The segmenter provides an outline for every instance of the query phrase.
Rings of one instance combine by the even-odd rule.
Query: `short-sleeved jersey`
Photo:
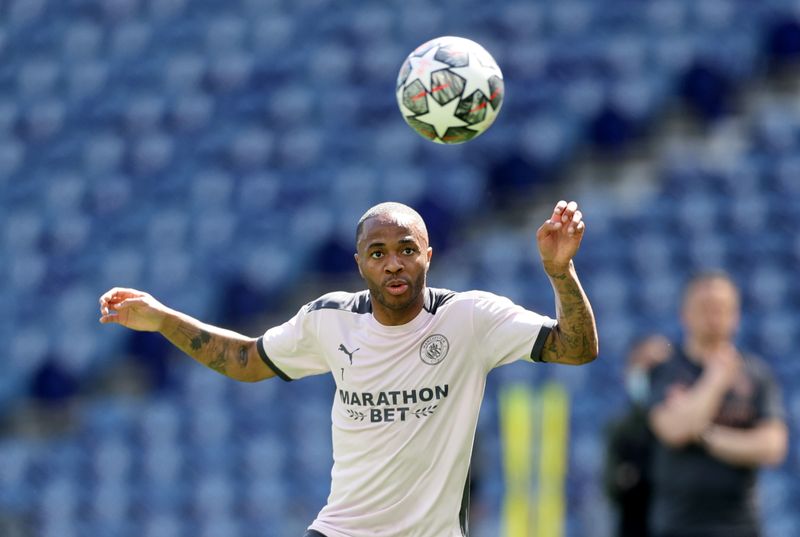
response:
[[[658,442],[654,451],[653,470],[654,492],[651,520],[657,535],[730,537],[758,535],[758,517],[755,499],[756,469],[732,465],[715,458],[699,445],[694,444],[681,448],[672,448]],[[740,428],[750,428],[765,420],[785,418],[780,392],[765,363],[752,356],[744,356],[743,372],[732,388],[725,396],[714,422],[719,425]],[[698,380],[704,369],[678,350],[668,361],[658,366],[651,372],[651,395],[648,407],[652,408],[666,399],[670,390],[678,387],[689,388]]]
[[[285,381],[330,371],[337,385],[332,408],[333,467],[331,489],[327,503],[310,527],[330,537],[453,537],[466,535],[466,496],[469,461],[487,374],[492,368],[519,360],[540,361],[545,339],[556,323],[551,319],[525,309],[504,298],[484,292],[457,292],[426,288],[424,310],[410,322],[397,326],[382,325],[373,317],[369,293],[331,293],[303,307],[290,321],[267,331],[257,344],[263,360]]]

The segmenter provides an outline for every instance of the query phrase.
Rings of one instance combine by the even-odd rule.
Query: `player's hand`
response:
[[[669,340],[664,335],[658,334],[649,336],[633,349],[629,357],[629,361],[634,364],[640,364],[646,371],[666,361],[672,354],[672,346]]]
[[[721,386],[726,387],[733,385],[739,375],[742,365],[742,361],[734,347],[732,347],[719,350],[705,357],[704,364],[707,374],[711,376],[713,380]]]
[[[113,288],[99,298],[101,316],[99,320],[102,324],[115,323],[137,331],[159,331],[169,310],[149,294],[134,289],[118,288]]]
[[[568,269],[571,261],[578,249],[586,226],[582,220],[582,214],[575,201],[566,202],[562,199],[555,207],[552,214],[537,231],[536,236],[538,249],[546,272],[550,275],[561,273]]]

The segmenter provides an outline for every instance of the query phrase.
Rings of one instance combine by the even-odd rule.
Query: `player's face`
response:
[[[384,324],[403,324],[414,318],[423,307],[426,276],[432,252],[427,242],[427,237],[415,220],[404,215],[382,215],[371,218],[364,222],[364,226],[358,241],[355,257],[361,275],[366,282],[373,300],[373,313],[378,321]]]
[[[696,282],[686,295],[683,310],[683,317],[684,325],[689,334],[702,341],[709,342],[730,341],[734,336],[740,320],[740,305],[738,292],[731,282],[722,278],[715,278],[707,280]]]

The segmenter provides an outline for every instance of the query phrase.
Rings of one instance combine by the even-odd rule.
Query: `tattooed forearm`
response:
[[[190,343],[193,350],[199,350],[203,344],[210,342],[210,335],[208,332],[201,330],[199,334],[191,339]]]
[[[222,342],[222,348],[217,354],[215,359],[208,363],[208,366],[221,374],[226,375],[226,371],[228,346],[227,342]]]
[[[187,317],[178,317],[169,321],[162,330],[162,334],[181,350],[199,362],[221,374],[240,380],[252,380],[260,371],[248,366],[252,363],[249,358],[251,352],[256,352],[252,340],[234,332],[210,326]]]
[[[545,361],[550,361],[571,364],[582,364],[592,361],[598,354],[598,340],[594,316],[589,302],[579,282],[574,269],[571,263],[566,271],[550,274],[551,281],[555,292],[558,323],[556,329],[552,331],[545,343],[542,356]]]
[[[243,345],[239,347],[238,360],[239,364],[243,369],[247,366],[249,358],[248,348]]]

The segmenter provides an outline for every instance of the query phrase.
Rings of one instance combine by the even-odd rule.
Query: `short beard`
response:
[[[384,296],[385,289],[382,285],[372,282],[367,281],[368,287],[371,297],[387,309],[394,311],[402,311],[407,309],[417,301],[425,286],[426,277],[424,273],[415,280],[410,282],[411,297],[404,303],[389,303]]]

